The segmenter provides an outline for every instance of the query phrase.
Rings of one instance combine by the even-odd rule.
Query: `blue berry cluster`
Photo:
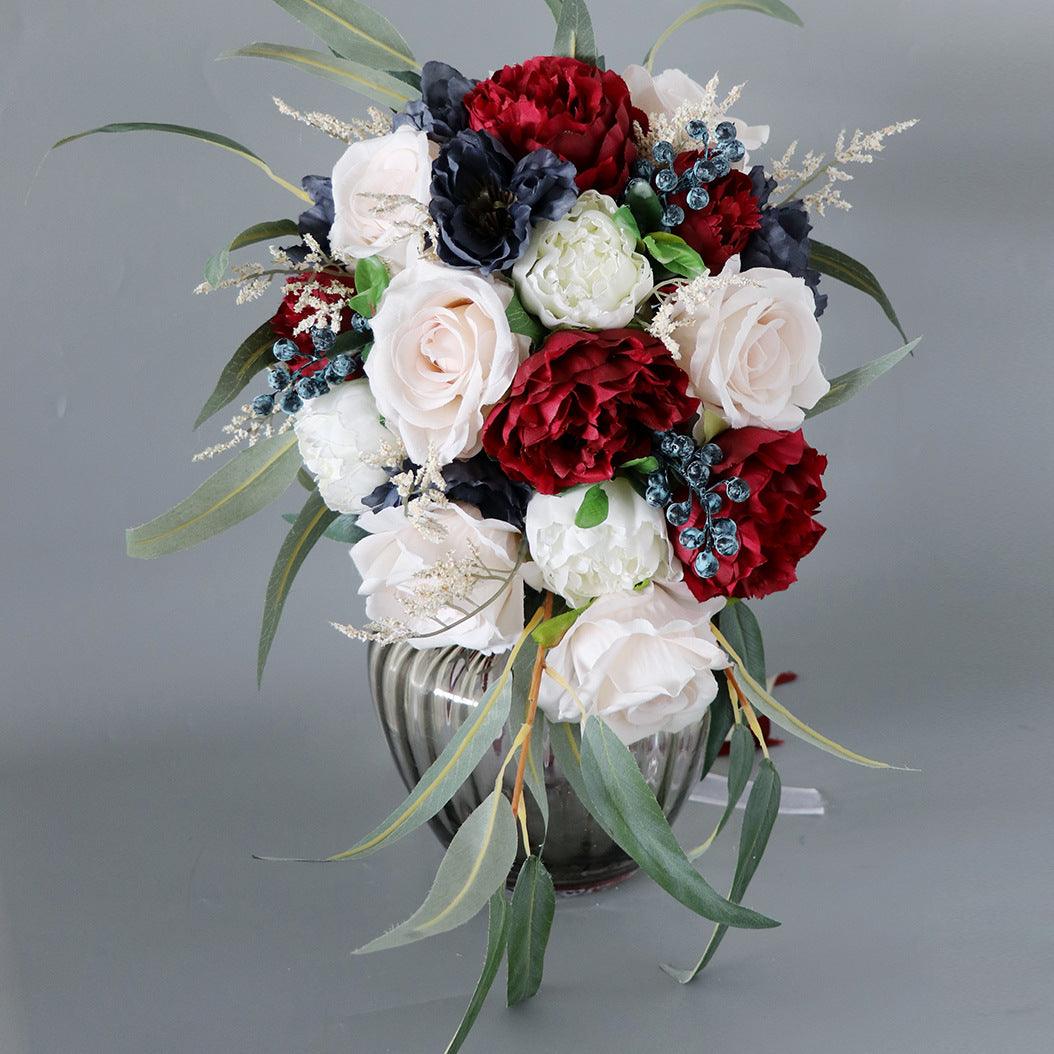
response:
[[[681,225],[686,215],[682,207],[667,200],[670,194],[686,191],[686,203],[690,209],[698,211],[706,207],[711,199],[705,185],[730,174],[733,165],[741,161],[745,155],[744,145],[737,137],[733,121],[723,121],[715,126],[712,137],[705,123],[700,120],[692,120],[685,126],[689,137],[700,145],[696,148],[702,155],[681,176],[675,171],[675,150],[669,141],[660,141],[653,147],[652,160],[640,159],[634,164],[633,175],[652,184],[663,207],[662,225],[667,231]]]
[[[724,501],[718,489],[723,488],[726,497],[733,503],[744,503],[750,496],[750,486],[736,475],[711,483],[714,468],[724,459],[724,451],[713,441],[699,447],[690,436],[662,431],[655,436],[655,454],[660,466],[647,477],[646,500],[653,506],[665,509],[666,520],[675,528],[683,528],[691,516],[693,499],[697,500],[705,515],[705,526],[687,527],[680,532],[679,541],[684,548],[698,552],[691,567],[701,579],[712,579],[719,570],[718,556],[734,557],[740,548],[737,525],[731,518],[718,516]],[[689,496],[683,501],[673,502],[674,480],[680,480],[689,488]]]
[[[277,364],[267,371],[266,379],[271,392],[256,396],[251,405],[254,413],[260,416],[268,416],[273,413],[276,401],[285,413],[292,414],[300,410],[306,401],[329,392],[333,386],[341,383],[356,371],[357,362],[353,356],[341,353],[330,358],[336,342],[336,335],[332,329],[316,327],[310,331],[313,351],[306,356],[307,360],[293,370],[289,364],[305,357],[297,344],[289,338],[282,338],[275,342],[272,351]],[[362,323],[369,329],[369,321],[356,314],[352,320],[353,328],[362,333]],[[360,325],[354,324],[361,319]]]

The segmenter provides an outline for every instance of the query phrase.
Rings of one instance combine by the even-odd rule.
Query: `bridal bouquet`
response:
[[[537,755],[544,725],[563,772],[593,819],[665,890],[716,927],[698,964],[666,971],[684,983],[705,967],[728,927],[769,928],[775,921],[741,904],[778,810],[780,782],[769,756],[762,721],[861,765],[887,767],[833,743],[774,699],[757,620],[746,602],[787,588],[820,538],[826,457],[806,440],[807,420],[844,402],[913,350],[875,276],[859,262],[811,237],[813,217],[850,207],[841,194],[857,163],[867,163],[913,121],[838,137],[832,151],[759,160],[771,130],[742,118],[740,86],[724,93],[677,70],[652,73],[656,50],[677,27],[722,8],[744,8],[801,24],[780,0],[702,2],[662,34],[642,65],[606,70],[583,0],[546,0],[557,22],[553,50],[476,79],[439,60],[420,64],[391,22],[356,0],[276,0],[322,39],[324,51],[256,42],[233,54],[281,60],[344,85],[378,104],[360,118],[299,111],[276,98],[279,111],[337,140],[332,172],[289,183],[239,142],[197,128],[151,123],[119,123],[83,133],[155,130],[195,138],[245,158],[299,200],[298,216],[249,225],[207,261],[201,294],[229,288],[246,304],[273,294],[279,305],[232,355],[197,420],[200,424],[240,397],[246,401],[202,459],[243,448],[173,510],[127,533],[130,555],[151,558],[191,546],[272,504],[298,479],[308,496],[291,521],[267,588],[258,660],[261,676],[285,600],[302,561],[324,535],[349,546],[368,622],[336,627],[352,638],[430,649],[456,645],[497,658],[491,691],[392,815],[337,860],[359,859],[417,828],[439,812],[509,723],[513,736],[493,791],[455,834],[426,901],[414,915],[359,951],[394,947],[454,928],[490,906],[485,970],[450,1051],[460,1047],[504,957],[510,1005],[537,991],[555,903],[542,840],[527,830],[525,795],[547,812]],[[709,713],[704,771],[730,736],[729,803],[711,838],[694,853],[682,850],[629,748],[643,739],[696,725]],[[906,341],[899,349],[832,380],[821,366],[821,324],[831,279],[871,295]],[[746,805],[735,877],[728,897],[714,891],[691,863],[725,826],[755,767],[755,741],[762,754]],[[234,252],[268,242],[266,263],[232,263]],[[509,901],[504,886],[522,845],[523,861]]]

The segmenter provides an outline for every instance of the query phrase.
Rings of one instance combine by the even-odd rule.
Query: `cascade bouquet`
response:
[[[199,293],[231,288],[243,304],[274,294],[279,306],[235,351],[198,418],[198,425],[241,396],[245,403],[203,458],[242,448],[183,503],[127,535],[129,554],[149,558],[189,547],[272,504],[298,479],[308,494],[282,545],[267,588],[258,659],[260,676],[299,565],[323,536],[349,546],[368,623],[335,627],[354,639],[419,649],[457,648],[486,658],[489,681],[478,703],[392,814],[335,861],[362,858],[433,819],[498,743],[494,786],[455,831],[429,896],[415,914],[359,951],[394,947],[445,931],[490,908],[484,973],[449,1050],[459,1049],[504,958],[510,1005],[536,994],[556,899],[546,856],[549,766],[556,763],[588,818],[673,897],[715,926],[698,963],[664,970],[685,983],[707,965],[728,927],[767,928],[777,923],[741,903],[777,815],[781,783],[768,755],[765,721],[855,763],[885,768],[816,732],[773,698],[758,623],[747,602],[791,586],[799,563],[820,541],[826,457],[807,442],[806,420],[845,401],[913,350],[875,276],[859,262],[811,237],[814,216],[846,207],[843,184],[912,121],[839,138],[829,155],[788,151],[766,167],[757,159],[770,130],[740,118],[740,87],[723,94],[677,70],[652,73],[656,49],[681,25],[722,8],[744,8],[801,24],[780,0],[697,5],[661,35],[642,65],[606,70],[583,0],[547,0],[557,23],[553,50],[476,79],[439,60],[420,64],[391,22],[356,0],[277,0],[322,40],[324,51],[256,42],[232,54],[278,59],[347,86],[377,103],[360,119],[299,111],[277,99],[279,111],[339,141],[332,172],[291,184],[234,139],[190,127],[150,123],[111,124],[85,133],[154,130],[195,138],[242,156],[301,201],[297,217],[249,225],[208,260]],[[729,802],[711,837],[695,851],[682,850],[632,747],[701,728],[691,779],[701,778],[727,744]],[[829,300],[823,276],[873,296],[906,343],[895,351],[831,380],[821,367],[821,318]],[[727,897],[711,888],[692,863],[723,830],[752,773],[734,881]],[[232,263],[232,254],[256,243],[270,243],[267,263]]]

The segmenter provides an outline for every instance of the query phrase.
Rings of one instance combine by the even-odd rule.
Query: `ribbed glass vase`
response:
[[[507,655],[487,656],[463,647],[416,650],[403,643],[369,645],[369,673],[372,693],[392,755],[407,787],[412,788],[487,694],[506,663]],[[634,872],[636,865],[593,820],[574,793],[555,760],[546,737],[543,741],[543,765],[549,808],[549,825],[542,856],[557,888],[564,892],[584,892],[612,884]],[[666,816],[672,820],[682,807],[700,770],[709,722],[708,712],[701,721],[679,733],[651,735],[630,748]],[[501,763],[509,749],[515,732],[506,727],[463,786],[429,824],[446,846],[462,823],[493,789]],[[528,793],[526,799],[531,844],[539,844],[542,834],[541,816]],[[516,765],[510,765],[505,776],[506,789],[511,793]],[[522,846],[512,876],[522,863]]]

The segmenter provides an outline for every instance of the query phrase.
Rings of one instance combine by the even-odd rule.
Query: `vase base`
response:
[[[556,893],[562,897],[573,897],[588,894],[599,893],[619,885],[638,872],[640,868],[633,862],[616,871],[593,876],[583,875],[573,878],[560,878],[554,875],[554,885]],[[508,877],[506,887],[510,892],[514,889],[519,870],[518,866]]]

